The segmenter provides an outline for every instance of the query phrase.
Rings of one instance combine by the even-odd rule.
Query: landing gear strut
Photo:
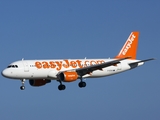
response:
[[[79,79],[81,80],[78,85],[80,88],[86,87],[86,82],[84,82],[82,77]]]
[[[20,89],[23,90],[25,89],[24,83],[25,81],[25,79],[22,79],[21,82],[22,82],[22,86],[20,86]]]
[[[59,90],[65,90],[66,86],[62,84],[61,80],[60,82],[59,80],[60,84],[58,87]]]

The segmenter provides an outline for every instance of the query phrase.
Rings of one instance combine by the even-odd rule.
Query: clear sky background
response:
[[[137,59],[157,58],[155,59],[157,60],[148,62],[144,66],[119,74],[113,76],[95,79],[86,79],[87,86],[81,90],[78,86],[79,80],[72,83],[65,83],[66,87],[67,87],[65,91],[59,91],[57,88],[59,84],[58,82],[54,81],[42,87],[36,88],[29,85],[28,81],[25,82],[26,89],[22,92],[19,88],[22,83],[18,80],[12,80],[0,76],[0,120],[16,120],[20,119],[27,120],[54,120],[108,120],[160,120],[160,53],[160,1],[158,0],[147,1],[141,0],[90,0],[49,0],[45,1],[41,0],[28,1],[20,0],[0,0],[0,49],[1,57],[0,61],[1,65],[0,69],[1,71],[14,61],[23,59],[49,59],[86,58],[104,58],[113,57],[118,54],[122,46],[128,37],[131,31],[140,31]]]

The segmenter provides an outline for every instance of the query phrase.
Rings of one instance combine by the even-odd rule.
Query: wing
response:
[[[84,75],[89,74],[96,70],[102,70],[103,68],[118,64],[119,62],[120,64],[120,60],[121,61],[132,57],[124,57],[126,58],[122,58],[120,59],[114,60],[100,64],[98,64],[86,67],[82,68],[79,68],[75,70],[79,76],[83,76]]]

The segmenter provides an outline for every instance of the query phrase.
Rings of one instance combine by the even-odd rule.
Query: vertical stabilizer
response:
[[[115,58],[120,58],[131,57],[131,59],[136,59],[136,57],[138,42],[139,32],[135,31],[133,32],[131,32],[131,33],[124,45],[119,53]]]

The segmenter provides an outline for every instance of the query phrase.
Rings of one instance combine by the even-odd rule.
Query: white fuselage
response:
[[[57,80],[57,74],[62,71],[74,71],[75,69],[82,68],[84,67],[111,61],[116,59],[65,59],[63,60],[23,60],[14,62],[10,64],[7,68],[2,71],[2,75],[9,78],[16,79],[46,79]],[[115,65],[98,70],[96,70],[89,74],[84,75],[83,78],[91,78],[102,77],[111,75],[115,74],[131,69],[131,66],[128,64],[131,63],[136,62],[140,60],[132,60],[126,59]],[[143,61],[141,64],[140,62],[137,66],[143,65]]]

